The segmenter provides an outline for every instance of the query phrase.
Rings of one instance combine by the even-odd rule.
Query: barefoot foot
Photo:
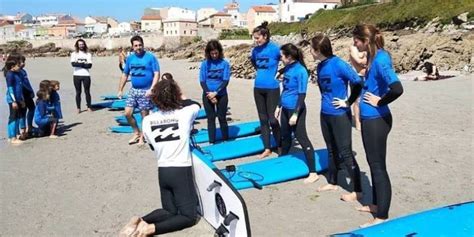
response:
[[[257,157],[260,159],[267,157],[271,155],[271,150],[269,149],[265,149],[263,153],[262,153]]]
[[[374,219],[366,223],[359,226],[361,228],[363,228],[371,226],[382,223],[386,221],[386,219],[374,218]]]
[[[329,191],[333,191],[338,190],[338,186],[336,185],[331,184],[328,184],[318,187],[316,191],[319,192]]]
[[[356,211],[357,210],[361,212],[363,212],[376,213],[377,211],[377,206],[376,206],[372,204],[368,205],[359,207],[356,207]]]
[[[131,236],[132,233],[136,230],[138,225],[141,220],[140,218],[135,216],[136,217],[132,217],[130,221],[123,227],[119,234],[119,237],[126,237]]]
[[[319,180],[319,177],[317,173],[310,173],[308,177],[304,180],[304,183],[307,184],[313,183]]]
[[[343,194],[340,199],[343,201],[350,202],[352,202],[362,199],[362,193],[360,192],[352,192],[348,194]]]

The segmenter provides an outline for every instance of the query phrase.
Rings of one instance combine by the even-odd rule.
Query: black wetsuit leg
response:
[[[281,145],[281,141],[280,126],[277,120],[274,115],[274,112],[279,103],[280,99],[280,89],[266,89],[254,88],[254,97],[255,101],[260,122],[261,134],[263,141],[265,149],[270,149],[270,127],[272,128],[272,132],[276,143],[279,148]]]

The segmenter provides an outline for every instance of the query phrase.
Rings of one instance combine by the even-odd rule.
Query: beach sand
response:
[[[156,161],[148,147],[128,146],[127,142],[130,136],[110,133],[106,128],[116,124],[113,118],[121,113],[101,110],[76,114],[71,66],[68,58],[37,58],[27,60],[26,68],[35,89],[42,79],[58,80],[62,83],[60,92],[64,121],[64,135],[57,139],[42,138],[32,139],[17,147],[6,144],[6,124],[8,109],[3,101],[1,105],[0,199],[1,203],[0,226],[0,236],[116,236],[121,227],[134,215],[144,215],[160,206],[160,195],[158,190]],[[430,208],[473,200],[473,84],[472,75],[460,75],[448,80],[424,82],[403,81],[405,93],[390,106],[393,114],[393,126],[388,142],[387,164],[393,189],[390,217],[394,218]],[[317,193],[315,188],[327,182],[323,176],[316,184],[305,185],[301,179],[265,187],[262,191],[252,189],[240,191],[247,204],[253,236],[322,236],[351,230],[368,221],[371,215],[353,210],[359,203],[346,203],[339,200],[339,196],[347,191],[342,190],[325,193]],[[117,57],[93,58],[91,93],[95,102],[99,102],[99,95],[116,93],[120,76]],[[233,121],[246,121],[258,119],[253,98],[253,80],[232,79],[229,86],[229,103]],[[194,66],[198,63],[160,59],[162,72],[171,72],[179,82],[188,98],[201,100],[201,91],[198,81],[198,70],[188,70],[189,66]],[[320,98],[318,88],[313,84],[309,84],[306,103],[308,107],[307,126],[310,139],[316,149],[324,148],[319,122]],[[353,150],[358,153],[356,158],[361,168],[365,203],[370,202],[369,170],[365,156],[360,133],[353,129]],[[213,228],[202,219],[196,226],[167,236],[212,236]],[[236,164],[257,159],[250,157],[217,164],[222,167],[226,164]],[[206,120],[199,120],[199,127],[206,127]],[[1,92],[5,91],[4,79],[1,84]]]

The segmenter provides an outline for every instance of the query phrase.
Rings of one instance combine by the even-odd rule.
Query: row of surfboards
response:
[[[218,168],[214,163],[221,161],[235,159],[259,153],[264,150],[263,143],[259,135],[259,121],[229,124],[229,141],[207,146],[208,134],[206,129],[200,130],[193,134],[194,145],[192,150],[193,154],[193,163],[197,187],[201,201],[201,214],[216,230],[217,236],[251,236],[249,219],[245,203],[238,190],[254,188],[260,189],[265,186],[304,177],[309,173],[302,151],[288,155]],[[336,234],[333,236],[474,236],[474,202],[467,202],[434,209],[394,219],[378,225],[345,233]],[[327,150],[321,149],[315,151],[315,167],[318,172],[324,171],[328,167]],[[118,126],[109,127],[111,131],[118,133],[128,133],[133,132],[124,116],[115,116]],[[109,96],[104,96],[105,102],[99,103],[115,111],[125,108],[125,101]],[[141,126],[141,114],[133,114]],[[198,119],[205,118],[205,112],[201,109]],[[221,139],[221,131],[217,129],[217,140]],[[271,144],[274,149],[275,144],[272,139]]]

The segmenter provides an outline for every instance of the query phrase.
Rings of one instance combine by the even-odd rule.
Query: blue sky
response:
[[[39,15],[43,13],[64,13],[83,18],[89,15],[96,16],[111,16],[121,21],[139,20],[143,12],[146,7],[157,7],[174,6],[196,10],[203,7],[212,7],[218,10],[222,10],[225,4],[232,0],[0,0],[0,14],[10,15],[14,15],[18,12],[25,12],[34,15]],[[236,0],[240,5],[240,12],[246,12],[250,6],[262,4],[273,3],[278,4],[278,0]]]

